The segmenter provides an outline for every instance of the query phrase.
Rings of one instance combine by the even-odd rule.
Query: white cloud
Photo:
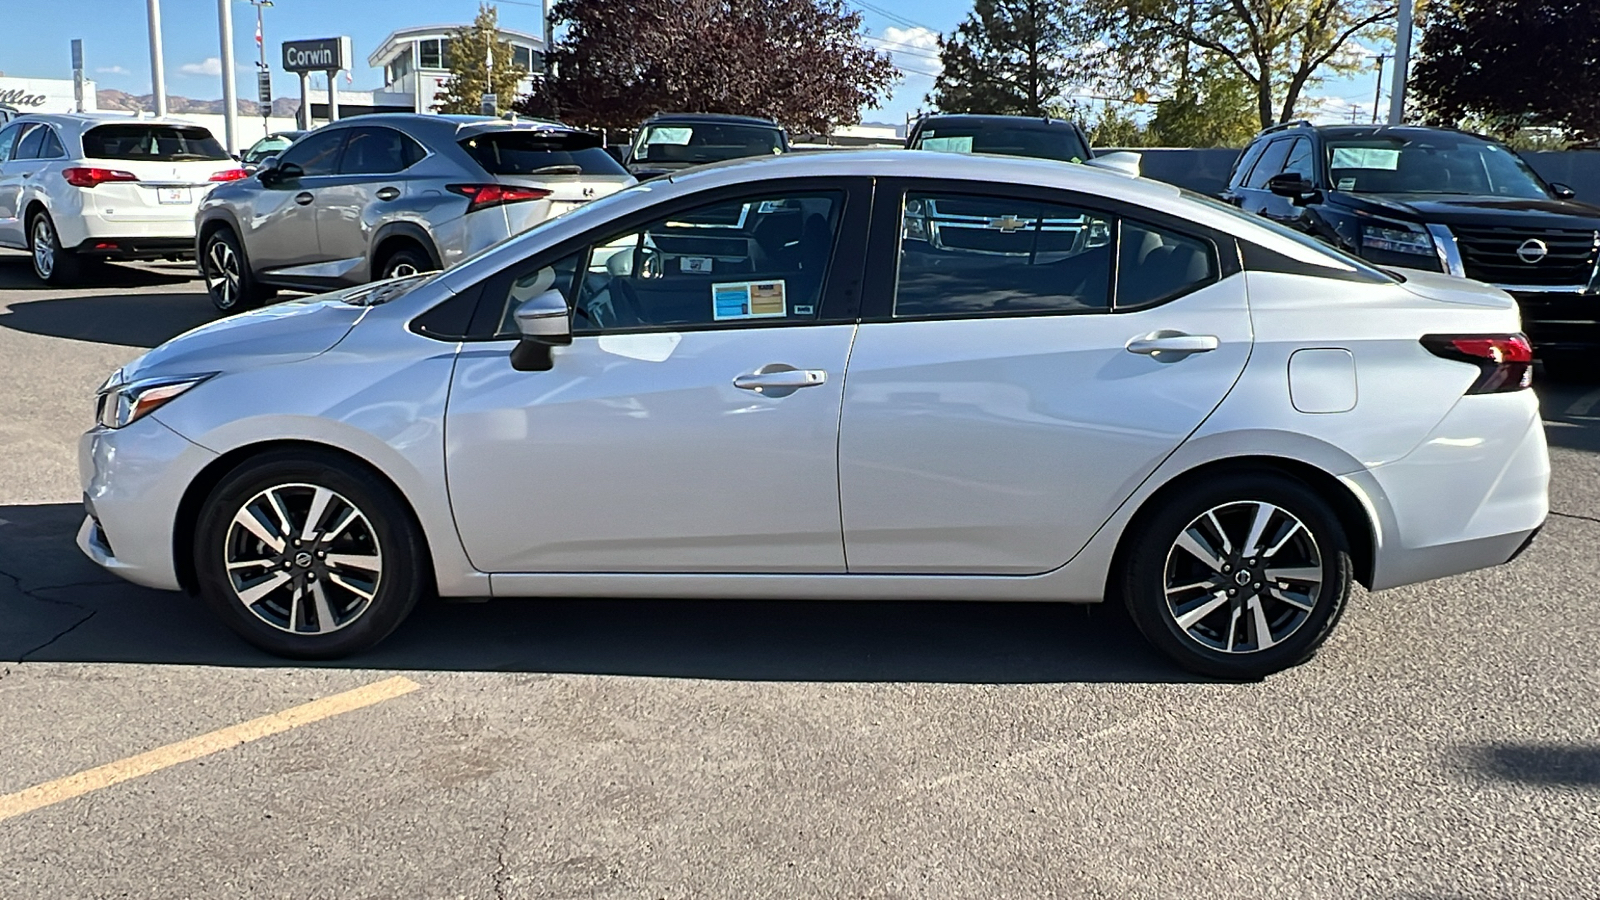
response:
[[[891,26],[884,29],[881,37],[868,37],[868,44],[888,53],[907,80],[936,77],[943,68],[938,56],[939,32],[920,27],[903,28]]]
[[[198,63],[187,63],[182,65],[179,71],[186,75],[209,76],[220,76],[222,71],[221,62],[218,57],[209,57]]]
[[[1317,124],[1366,124],[1372,121],[1373,106],[1370,98],[1363,100],[1327,96],[1304,98],[1298,105],[1297,116],[1309,119]]]
[[[119,65],[95,68],[95,73],[100,74],[125,75],[130,74],[129,70]]]

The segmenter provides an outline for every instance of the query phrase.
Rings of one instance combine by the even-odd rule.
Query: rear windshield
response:
[[[918,134],[912,149],[968,153],[999,154],[1079,163],[1092,157],[1075,129],[1065,124],[1052,127],[1035,124],[946,125],[935,123],[926,126]]]
[[[779,154],[785,149],[783,132],[773,127],[727,123],[680,123],[646,125],[635,145],[633,157],[636,162],[703,164],[741,158]]]
[[[160,124],[114,124],[95,127],[84,134],[82,140],[86,158],[140,161],[157,161],[226,160],[231,157],[207,129],[196,126],[179,126]]]
[[[599,136],[574,132],[544,133],[533,131],[509,131],[479,134],[462,140],[458,143],[490,175],[570,175],[627,176],[626,170],[602,148]]]

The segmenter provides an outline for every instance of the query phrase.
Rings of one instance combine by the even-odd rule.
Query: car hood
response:
[[[319,355],[339,343],[370,308],[344,302],[343,296],[361,288],[287,301],[203,325],[158,346],[122,369],[123,380],[130,381],[145,377],[181,375],[240,370],[296,361]]]
[[[1442,224],[1501,225],[1564,228],[1600,228],[1600,208],[1576,201],[1541,198],[1532,199],[1469,195],[1413,194],[1344,194],[1346,201],[1355,209],[1417,221]]]

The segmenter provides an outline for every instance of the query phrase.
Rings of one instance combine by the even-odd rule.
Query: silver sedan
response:
[[[1502,291],[1436,273],[1379,270],[1294,233],[1166,185],[1070,164],[941,154],[841,152],[725,164],[641,184],[544,223],[441,274],[412,276],[282,304],[217,322],[157,348],[108,379],[80,453],[87,508],[79,544],[96,562],[144,586],[195,591],[245,640],[279,655],[322,659],[362,651],[386,637],[422,596],[966,599],[1125,603],[1145,636],[1185,667],[1219,677],[1257,677],[1306,660],[1331,632],[1356,580],[1376,590],[1507,562],[1530,541],[1547,516],[1548,459],[1515,305]]]

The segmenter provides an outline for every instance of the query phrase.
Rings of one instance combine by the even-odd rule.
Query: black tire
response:
[[[1347,535],[1330,505],[1304,483],[1284,475],[1269,473],[1227,473],[1182,489],[1133,523],[1132,544],[1124,558],[1120,580],[1129,614],[1146,639],[1186,669],[1207,676],[1237,680],[1257,679],[1307,661],[1327,638],[1349,599],[1353,567]],[[1280,510],[1269,514],[1254,558],[1244,554],[1254,522],[1265,504]],[[1186,533],[1212,552],[1213,566],[1178,544]],[[1229,538],[1228,553],[1217,552],[1225,543],[1215,535],[1218,525]],[[1314,571],[1320,576],[1313,593],[1308,576]],[[1262,576],[1267,569],[1288,580]],[[1266,639],[1255,637],[1264,622]],[[1270,561],[1260,551],[1277,551]],[[1180,617],[1202,616],[1181,624]]]
[[[82,278],[82,260],[76,253],[63,247],[50,215],[41,210],[28,220],[28,247],[36,276],[47,285],[62,287],[78,283]]]
[[[297,659],[332,659],[370,649],[397,628],[432,584],[427,548],[413,516],[389,485],[373,474],[331,453],[301,450],[277,450],[252,458],[227,475],[210,494],[196,529],[194,557],[201,598],[225,624],[252,645],[275,655]],[[282,552],[265,542],[258,531],[234,520],[242,512],[283,546]],[[306,522],[315,506],[319,488],[333,495],[309,530]],[[291,540],[285,542],[272,499],[289,520]],[[339,527],[349,508],[359,514]]]
[[[251,269],[237,237],[230,228],[222,227],[208,234],[201,248],[197,265],[206,286],[208,296],[216,309],[225,314],[256,308],[276,295],[276,290],[259,283]]]
[[[397,249],[390,253],[383,259],[375,280],[386,280],[402,276],[432,271],[436,268],[423,251],[418,248],[408,246]]]

